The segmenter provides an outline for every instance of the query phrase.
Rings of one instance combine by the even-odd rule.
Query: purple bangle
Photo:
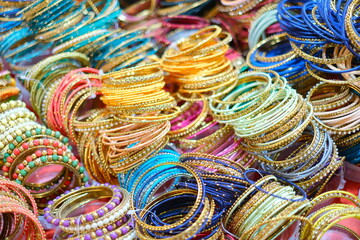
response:
[[[80,231],[88,231],[95,228],[94,225],[107,225],[114,222],[119,218],[125,215],[130,206],[129,200],[129,195],[126,190],[114,185],[106,184],[96,184],[92,186],[78,187],[70,191],[66,191],[63,195],[57,197],[48,203],[48,207],[44,209],[44,217],[48,222],[57,226],[60,226],[63,231],[70,232],[73,228],[77,229],[80,228]],[[96,191],[101,192],[97,195],[101,196],[101,193],[107,191],[108,193],[101,198],[110,197],[110,200],[102,207],[94,211],[75,217],[70,218],[66,216],[58,218],[53,215],[59,210],[58,207],[67,207],[62,204],[70,204],[68,199],[76,198],[81,193],[85,194],[89,191],[92,192]],[[96,200],[92,195],[90,201]]]

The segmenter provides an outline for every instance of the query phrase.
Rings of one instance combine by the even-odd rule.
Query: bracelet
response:
[[[91,186],[79,187],[65,192],[65,194],[56,198],[48,203],[48,207],[44,209],[45,211],[44,218],[50,223],[60,227],[62,231],[71,234],[68,236],[72,239],[91,239],[101,237],[110,237],[111,239],[115,239],[121,236],[127,237],[129,239],[134,239],[133,223],[127,215],[130,205],[128,192],[124,189],[108,184],[96,184]],[[84,205],[89,204],[95,200],[100,200],[105,198],[110,198],[110,200],[101,207],[94,211],[83,214],[79,214],[72,217],[68,216],[78,208],[68,204],[78,203],[78,205]]]
[[[13,238],[21,236],[33,239],[45,239],[45,233],[38,219],[37,220],[38,214],[37,207],[34,199],[28,191],[22,186],[16,183],[10,181],[3,178],[0,178],[1,187],[0,188],[1,194],[0,198],[1,200],[0,209],[1,215],[0,219],[5,219],[6,223],[1,225],[1,232],[2,237],[6,238],[8,237]]]

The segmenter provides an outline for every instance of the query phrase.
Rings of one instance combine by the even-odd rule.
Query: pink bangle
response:
[[[31,194],[26,188],[19,184],[9,180],[0,178],[0,189],[5,191],[14,193],[24,201],[22,202],[28,202],[29,206],[31,206],[32,210],[32,212],[36,215],[38,215],[38,209],[35,200]]]
[[[237,5],[242,4],[248,0],[222,0],[220,1],[222,5],[227,6],[233,6]]]
[[[44,230],[43,229],[41,224],[37,218],[38,217],[31,212],[31,211],[19,204],[5,202],[5,206],[4,204],[3,197],[0,197],[0,214],[7,213],[11,213],[16,214],[21,216],[25,216],[25,222],[22,226],[24,231],[21,235],[25,235],[27,240],[28,239],[37,240],[41,240],[46,239]]]
[[[188,30],[195,29],[200,29],[205,27],[209,25],[209,23],[206,19],[199,17],[195,16],[179,15],[178,16],[170,17],[163,17],[162,19],[162,23],[164,27],[171,29],[190,29]]]
[[[280,23],[274,23],[274,24],[270,26],[266,29],[266,33],[269,34],[273,34],[278,33],[283,31],[280,26]]]
[[[184,112],[183,114],[170,121],[171,125],[171,131],[176,131],[180,129],[184,128],[188,126],[196,120],[199,115],[201,115],[202,111],[204,110],[205,106],[204,102],[194,102],[196,103],[192,104],[189,110]]]
[[[186,137],[186,139],[189,139],[194,138],[199,135],[207,131],[213,131],[210,134],[215,131],[217,130],[212,129],[212,127],[220,123],[217,122],[215,121],[206,127],[197,132],[192,135]]]
[[[51,100],[48,108],[47,117],[47,121],[50,128],[55,129],[59,131],[63,134],[66,134],[66,123],[64,123],[64,114],[67,114],[66,109],[69,102],[74,95],[82,89],[89,87],[97,87],[101,85],[100,79],[96,78],[87,78],[86,74],[99,74],[99,71],[97,69],[89,68],[79,68],[81,69],[74,70],[70,72],[63,77],[58,85],[56,90]],[[88,79],[81,79],[82,76]]]
[[[154,12],[156,7],[157,7],[159,0],[147,0],[143,1],[140,1],[133,4],[125,9],[122,13],[119,18],[123,21],[126,22],[138,22],[143,20],[149,16],[153,12]],[[139,14],[147,10],[150,12],[146,14],[143,14],[143,16],[138,16]]]

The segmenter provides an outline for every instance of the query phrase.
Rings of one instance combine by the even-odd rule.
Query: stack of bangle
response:
[[[360,162],[359,148],[360,148],[360,141],[359,135],[360,137],[360,132],[356,132],[356,133],[339,137],[336,141],[336,145],[338,146],[340,155],[345,157],[346,161],[347,161],[353,164],[359,164]]]
[[[353,237],[358,239],[360,237],[356,232],[357,229],[352,229],[346,226],[342,220],[349,219],[355,220],[359,221],[360,211],[360,201],[358,197],[346,191],[337,190],[335,191],[329,191],[322,194],[315,198],[310,202],[311,206],[307,211],[307,219],[311,222],[313,231],[309,231],[309,226],[302,226],[300,229],[300,239],[322,239],[327,232],[327,231],[335,229],[340,232],[342,232],[352,239]],[[347,203],[335,203],[329,204],[325,207],[320,204],[331,199],[344,199]],[[321,209],[317,207],[322,206]]]
[[[190,102],[186,102],[179,99],[178,104],[180,106],[181,114],[174,119],[170,120],[171,126],[170,130],[168,134],[171,140],[175,141],[181,137],[186,135],[192,132],[200,126],[204,125],[204,122],[207,122],[207,118],[211,117],[208,115],[209,111],[208,103],[206,101]]]
[[[322,0],[320,1],[310,1],[305,4],[301,1],[284,0],[279,3],[278,8],[280,24],[288,36],[291,45],[294,52],[305,60],[307,71],[315,78],[321,81],[337,84],[350,83],[354,83],[358,82],[358,77],[356,77],[359,68],[356,64],[355,59],[360,56],[360,46],[358,43],[359,35],[355,26],[355,10],[358,6],[356,1],[350,1],[343,5],[340,0],[333,4],[329,1]],[[295,20],[297,24],[291,24]],[[344,17],[337,18],[341,15]]]
[[[150,156],[163,148],[168,141],[168,137],[166,135],[170,128],[170,123],[167,121],[159,123],[127,123],[111,129],[105,130],[101,130],[98,145],[101,146],[99,153],[101,161],[108,165],[107,167],[112,174],[116,175],[121,172],[125,172],[135,167],[146,160]]]
[[[23,22],[22,9],[28,5],[29,5],[33,2],[31,0],[27,1],[28,0],[22,1],[12,1],[4,0],[0,2],[0,32],[3,36],[0,36],[0,40],[5,37],[6,37],[7,33],[9,33],[20,26]]]
[[[221,0],[221,4],[222,4],[219,8],[221,15],[219,15],[220,18],[236,26],[237,24],[238,31],[237,29],[236,37],[240,44],[240,48],[243,52],[248,50],[248,37],[249,31],[253,22],[257,16],[257,12],[264,11],[263,7],[265,8],[274,1],[272,0],[257,0],[259,1],[241,0],[236,1],[230,0]],[[281,31],[278,27],[274,27],[276,32]]]
[[[134,224],[132,219],[128,215],[128,211],[130,207],[130,198],[129,194],[126,190],[116,186],[108,184],[95,184],[95,185],[76,188],[66,192],[62,195],[57,197],[48,203],[48,207],[43,210],[45,211],[44,218],[50,223],[60,228],[59,237],[66,239],[79,240],[102,239],[123,239],[130,240],[136,238],[133,228]],[[91,207],[96,204],[97,200],[97,205],[101,204],[102,206],[93,211],[89,212],[85,207]]]
[[[248,170],[244,172],[244,178],[251,184],[235,202],[227,212],[224,218],[224,225],[227,230],[241,239],[274,239],[284,231],[296,220],[300,220],[304,221],[304,211],[310,206],[310,202],[307,200],[306,193],[300,188],[290,182],[285,185],[278,180],[275,176],[269,175],[261,178],[255,182],[250,180],[247,175],[257,170]],[[298,191],[293,190],[294,186]],[[301,197],[297,192],[301,193]]]
[[[221,157],[225,157],[230,160],[238,162],[246,166],[250,166],[253,162],[254,156],[244,151],[241,145],[241,140],[236,137],[233,130],[227,125],[222,125],[215,121],[209,120],[204,122],[197,128],[193,131],[188,133],[180,138],[178,138],[176,142],[181,150],[184,152],[192,152],[205,153]]]
[[[86,68],[79,68],[71,71],[51,85],[47,93],[45,94],[43,102],[44,105],[41,112],[45,118],[47,124],[50,128],[55,129],[68,136],[75,142],[79,141],[78,136],[81,131],[78,130],[85,128],[89,124],[86,118],[89,114],[90,110],[83,108],[89,108],[89,106],[101,106],[101,100],[95,96],[100,95],[99,89],[101,82],[98,69],[89,68],[85,67]]]
[[[82,124],[76,125],[76,130],[78,133],[77,142],[76,142],[79,153],[90,176],[98,182],[104,183],[108,182],[113,184],[117,183],[116,175],[109,165],[106,159],[108,158],[107,152],[110,148],[112,143],[105,145],[102,140],[101,133],[102,130],[109,131],[109,136],[112,136],[111,129],[117,129],[119,127],[124,126],[124,123],[115,120],[112,113],[105,109],[94,109],[88,112],[90,113]],[[114,137],[121,134],[115,130],[114,131]],[[104,135],[106,135],[105,131]]]
[[[309,197],[313,197],[322,192],[324,188],[331,178],[342,165],[343,163],[343,158],[339,157],[336,145],[331,138],[325,131],[318,127],[313,119],[299,138],[285,149],[281,149],[282,151],[286,151],[286,155],[282,152],[262,152],[262,156],[258,156],[256,159],[260,164],[260,168],[293,182],[306,191]]]
[[[106,36],[106,40],[97,47],[91,54],[92,55],[91,59],[92,65],[97,68],[101,69],[105,72],[116,71],[129,67],[134,66],[142,61],[148,57],[154,55],[157,51],[156,46],[152,43],[151,39],[144,36],[144,29],[136,29],[138,30],[126,31],[113,30]]]
[[[64,53],[52,56],[45,59],[41,61],[31,68],[22,79],[26,88],[30,91],[30,99],[35,111],[43,122],[47,124],[46,116],[47,108],[51,99],[51,93],[57,91],[58,82],[69,72],[78,68],[89,64],[89,59],[84,55],[79,53],[73,52],[75,53]],[[63,132],[64,133],[63,129],[59,129]]]
[[[0,228],[0,239],[27,239],[42,240],[46,238],[44,230],[38,219],[38,211],[34,199],[31,195],[23,186],[0,177],[0,217],[1,221]]]
[[[208,94],[213,91],[221,88],[225,86],[233,85],[236,80],[238,70],[233,65],[230,60],[226,58],[225,54],[229,48],[228,44],[231,40],[231,35],[223,31],[217,26],[210,26],[202,29],[192,35],[177,42],[176,46],[170,47],[166,50],[162,58],[162,68],[169,73],[164,80],[180,85],[178,95],[182,99],[188,101],[197,101],[209,98]]]
[[[101,100],[106,104],[107,108],[112,109],[119,119],[123,121],[148,122],[161,122],[169,120],[175,117],[179,113],[179,109],[176,105],[176,101],[169,93],[164,90],[165,82],[163,77],[164,73],[157,62],[125,69],[115,72],[108,73],[102,76],[103,86],[100,90],[102,94]]]
[[[48,200],[68,189],[85,184],[89,180],[85,173],[85,169],[71,152],[71,148],[68,144],[68,139],[57,132],[51,130],[37,124],[35,115],[25,108],[25,103],[18,101],[11,101],[0,105],[2,117],[0,152],[3,159],[3,164],[2,168],[4,176],[28,188],[36,200],[39,207],[43,208]],[[36,174],[46,176],[47,180],[39,180]],[[51,172],[47,171],[51,168]]]
[[[350,86],[343,86],[326,83],[319,83],[309,91],[307,98],[314,107],[314,117],[319,126],[331,134],[340,135],[352,134],[360,130],[360,121],[358,117],[360,112],[360,94]]]
[[[20,90],[16,87],[16,83],[14,79],[12,77],[11,79],[10,72],[8,71],[1,71],[0,69],[0,102],[3,102],[13,98],[19,95]]]
[[[61,0],[44,5],[41,1],[37,1],[32,8],[27,9],[28,11],[24,13],[27,17],[27,21],[30,28],[35,34],[35,38],[41,42],[54,42],[55,46],[52,51],[55,53],[75,51],[86,53],[91,52],[98,42],[102,40],[105,35],[109,34],[111,28],[114,24],[118,15],[121,11],[118,2],[113,0],[108,0],[98,1],[94,4],[89,2],[90,7],[83,3],[75,5],[75,1]],[[34,8],[38,8],[37,14],[31,13]]]
[[[261,41],[252,47],[247,56],[247,63],[250,68],[261,71],[265,70],[269,70],[276,71],[280,76],[284,77],[288,80],[288,84],[294,88],[301,91],[301,93],[305,94],[316,81],[308,72],[305,67],[305,61],[294,52],[291,47],[285,33],[273,35]],[[305,86],[305,89],[301,89],[300,86]],[[310,87],[305,85],[309,83]]]
[[[255,158],[265,170],[289,180],[295,182],[312,196],[320,193],[325,185],[341,165],[344,159],[338,157],[337,148],[328,134],[317,126],[316,122],[312,120],[312,105],[287,86],[285,79],[281,78],[274,73],[256,72],[247,72],[239,75],[238,85],[227,94],[210,100],[210,106],[215,118],[221,122],[230,124],[235,130],[236,135],[242,138],[242,149],[260,156]],[[291,153],[286,157],[282,152],[286,149],[291,149]]]
[[[40,59],[44,57],[44,55],[49,54],[49,50],[53,43],[47,43],[43,44],[34,39],[33,33],[31,29],[27,27],[23,27],[15,30],[7,34],[6,38],[0,40],[0,54],[4,56],[7,62],[14,71],[21,72],[33,66],[33,59],[38,58]]]
[[[223,206],[222,215],[226,209],[228,209],[243,192],[249,187],[249,183],[243,178],[243,172],[245,169],[241,164],[234,162],[229,159],[207,154],[197,153],[186,153],[181,156],[180,161],[198,171],[204,182],[205,186],[205,190],[207,194],[212,196],[216,202],[221,204]],[[187,188],[196,189],[196,184],[193,179],[189,179],[186,181],[181,181],[178,185]]]
[[[164,188],[167,191],[173,190],[178,182],[179,182],[181,177],[176,177],[173,181],[169,183],[169,179],[173,178],[172,174],[177,174],[177,169],[168,169],[163,171],[166,167],[155,167],[164,163],[175,162],[180,162],[179,158],[180,156],[177,152],[167,149],[162,149],[151,157],[146,161],[137,167],[130,170],[124,173],[119,174],[118,177],[120,186],[123,187],[133,194],[133,196],[137,196],[139,202],[141,202],[140,208],[142,208],[149,202],[155,198],[159,194],[164,192]],[[162,171],[160,175],[158,171]]]
[[[207,148],[211,148],[215,143],[216,139],[223,138],[233,132],[230,126],[221,124],[218,122],[212,120],[207,123],[197,129],[193,132],[179,139],[179,147],[184,151],[195,150],[193,149],[202,148],[204,152]]]
[[[221,92],[215,94],[222,97],[212,97],[210,101],[210,108],[213,112],[215,118],[222,123],[228,123],[234,127],[236,135],[243,138],[243,143],[251,152],[268,151],[274,151],[286,146],[293,141],[298,138],[309,123],[312,116],[312,106],[286,84],[286,80],[280,77],[274,72],[267,73],[261,72],[249,72],[238,75],[238,79],[237,86],[227,89],[225,94]]]
[[[141,207],[142,203],[141,199],[142,191],[133,194],[132,205],[133,209],[138,209],[134,215],[136,223],[135,228],[138,239],[158,239],[158,237],[165,239],[190,239],[200,233],[205,234],[208,239],[223,239],[223,232],[218,228],[220,223],[217,219],[221,216],[221,206],[216,204],[215,200],[210,195],[206,195],[205,186],[202,179],[195,170],[183,164],[176,162],[169,162],[160,164],[147,170],[144,175],[156,168],[160,170],[157,174],[159,176],[164,176],[164,181],[160,185],[172,179],[180,177],[191,178],[195,178],[195,186],[193,189],[185,188],[173,190],[162,194],[146,204],[144,208]],[[145,186],[151,182],[152,178],[147,178],[145,182],[140,183]],[[160,183],[156,182],[157,186]]]
[[[281,29],[278,24],[277,21],[276,14],[277,16],[277,3],[275,4],[270,4],[266,5],[257,11],[255,18],[254,16],[254,20],[251,24],[251,27],[249,31],[248,41],[249,45],[249,48],[252,49],[261,39],[265,39],[266,37],[266,33],[273,34],[277,32],[281,31]]]

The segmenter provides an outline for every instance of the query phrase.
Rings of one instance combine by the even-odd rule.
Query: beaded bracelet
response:
[[[64,233],[66,232],[71,239],[92,239],[102,237],[106,237],[112,239],[116,239],[119,237],[124,237],[127,239],[134,239],[133,222],[127,215],[130,205],[128,192],[124,189],[108,184],[96,184],[92,186],[78,187],[69,191],[49,202],[48,207],[44,209],[45,213],[44,216],[49,223],[59,226]],[[110,197],[110,200],[101,207],[94,211],[82,214],[75,215],[70,217],[70,214],[76,210],[79,206],[89,204],[93,201],[105,199]],[[78,204],[74,206],[74,202]]]

